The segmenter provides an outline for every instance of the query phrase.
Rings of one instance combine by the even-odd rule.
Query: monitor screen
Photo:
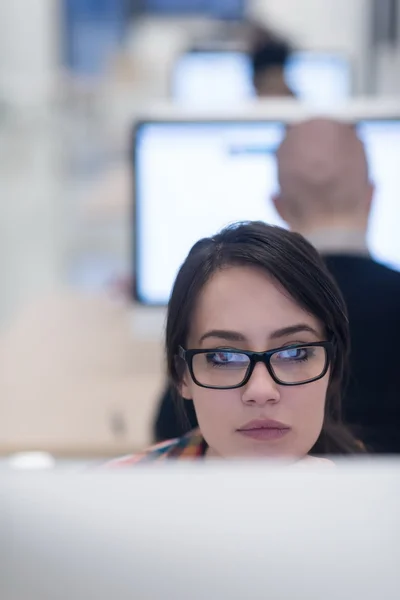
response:
[[[400,238],[398,228],[400,220],[400,208],[398,188],[398,174],[400,151],[400,120],[391,120],[379,120],[363,121],[358,124],[359,134],[365,145],[369,163],[371,179],[375,186],[375,192],[371,214],[368,238],[368,244],[373,257],[380,262],[400,271]]]
[[[332,53],[305,51],[301,52],[295,52],[289,60],[286,69],[286,81],[297,97],[303,101],[321,108],[328,108],[346,100],[351,96],[352,88],[352,73],[350,61],[343,55]]]
[[[202,237],[212,235],[226,224],[240,220],[259,219],[274,223],[280,223],[279,217],[266,199],[272,194],[271,186],[276,182],[274,152],[283,135],[284,125],[280,123],[151,123],[142,125],[136,134],[136,233],[137,287],[138,297],[142,302],[152,304],[164,304],[168,299],[172,284],[178,269],[193,244]]]
[[[207,107],[234,106],[255,96],[252,80],[252,71],[250,57],[243,51],[204,51],[192,51],[182,55],[177,60],[172,71],[172,98],[181,105],[196,108]],[[287,64],[286,77],[288,83],[299,99],[319,108],[329,108],[348,98],[351,93],[351,65],[345,56],[329,52],[313,52],[295,52]]]
[[[209,107],[216,108],[237,105],[254,97],[254,88],[252,82],[252,77],[250,60],[244,52],[236,51],[194,51],[182,55],[176,63],[172,73],[172,95],[175,101],[184,107],[197,108]]]
[[[274,208],[271,199],[277,187],[275,151],[284,134],[284,124],[277,122],[210,122],[151,122],[141,124],[137,131],[135,149],[136,213],[135,232],[136,247],[135,260],[137,297],[140,302],[150,305],[165,304],[168,300],[175,276],[192,245],[202,237],[212,235],[227,224],[243,220],[262,220],[271,224],[284,225]],[[397,200],[398,157],[400,153],[400,121],[366,121],[359,124],[360,135],[366,144],[372,177],[377,185],[369,232],[369,245],[374,258],[400,270],[400,238],[397,225],[400,218],[400,207]]]

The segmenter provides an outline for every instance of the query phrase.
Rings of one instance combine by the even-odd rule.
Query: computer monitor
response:
[[[325,470],[275,467],[268,464],[216,462],[209,464],[182,464],[142,467],[116,473],[100,471],[78,475],[60,472],[41,474],[1,473],[0,550],[1,567],[0,596],[2,600],[225,600],[296,600],[378,600],[399,600],[398,542],[400,531],[398,503],[400,488],[398,464],[356,464]]]
[[[254,97],[255,93],[252,80],[252,70],[250,58],[244,51],[222,50],[193,50],[181,55],[174,64],[172,75],[172,97],[179,105],[192,108],[205,107],[217,108],[234,106]],[[286,67],[286,80],[300,100],[322,109],[332,107],[345,100],[351,95],[352,81],[352,71],[350,62],[347,57],[339,53],[324,51],[302,51],[293,53]]]
[[[136,297],[139,302],[148,305],[163,305],[167,303],[176,274],[192,245],[202,237],[212,235],[227,224],[244,220],[260,220],[273,224],[285,226],[274,209],[271,199],[277,187],[275,151],[284,134],[284,122],[199,120],[195,121],[150,121],[139,124],[136,130],[134,146],[135,194],[135,255]],[[400,210],[398,199],[398,158],[400,154],[400,120],[363,121],[358,124],[360,134],[366,145],[372,177],[377,184],[368,237],[372,256],[400,271],[400,237],[398,233]]]

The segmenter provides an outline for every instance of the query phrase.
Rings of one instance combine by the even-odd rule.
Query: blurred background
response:
[[[163,382],[162,324],[165,299],[148,290],[137,304],[127,291],[135,273],[134,230],[134,160],[132,128],[135,120],[147,118],[151,107],[163,103],[178,120],[194,110],[225,116],[240,111],[259,115],[249,55],[265,39],[283,40],[289,51],[285,81],[303,108],[328,111],[360,97],[367,98],[377,113],[391,98],[392,117],[400,116],[400,3],[394,0],[125,0],[1,0],[0,11],[0,456],[16,465],[53,464],[54,460],[99,459],[140,449],[152,441],[152,424]]]

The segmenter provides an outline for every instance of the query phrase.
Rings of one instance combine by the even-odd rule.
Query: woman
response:
[[[349,345],[348,324],[344,302],[316,250],[300,235],[258,221],[230,226],[214,237],[201,240],[195,244],[178,273],[169,303],[166,333],[167,366],[170,379],[176,389],[178,402],[184,407],[185,399],[193,401],[200,428],[179,439],[161,444],[140,457],[123,459],[119,464],[130,464],[142,459],[212,457],[233,458],[276,457],[298,461],[311,455],[346,454],[359,451],[356,443],[340,422],[340,397]]]

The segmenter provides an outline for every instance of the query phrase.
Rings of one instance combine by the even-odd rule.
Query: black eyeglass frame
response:
[[[181,346],[178,347],[178,355],[186,364],[189,370],[191,377],[195,384],[202,388],[227,390],[240,388],[247,384],[250,379],[255,367],[257,363],[261,362],[265,365],[271,377],[277,384],[290,387],[308,384],[317,381],[325,376],[328,370],[334,356],[334,346],[332,342],[328,341],[322,341],[300,344],[294,344],[273,349],[263,352],[259,352],[247,351],[229,347],[222,347],[207,349],[192,349],[186,350]],[[193,368],[193,359],[195,355],[200,354],[214,353],[219,351],[232,352],[248,356],[250,361],[245,376],[241,383],[231,386],[213,386],[200,383],[195,376]],[[321,374],[316,377],[297,383],[290,383],[284,382],[277,377],[270,363],[273,355],[286,350],[306,348],[309,347],[323,347],[325,350],[325,364]]]

